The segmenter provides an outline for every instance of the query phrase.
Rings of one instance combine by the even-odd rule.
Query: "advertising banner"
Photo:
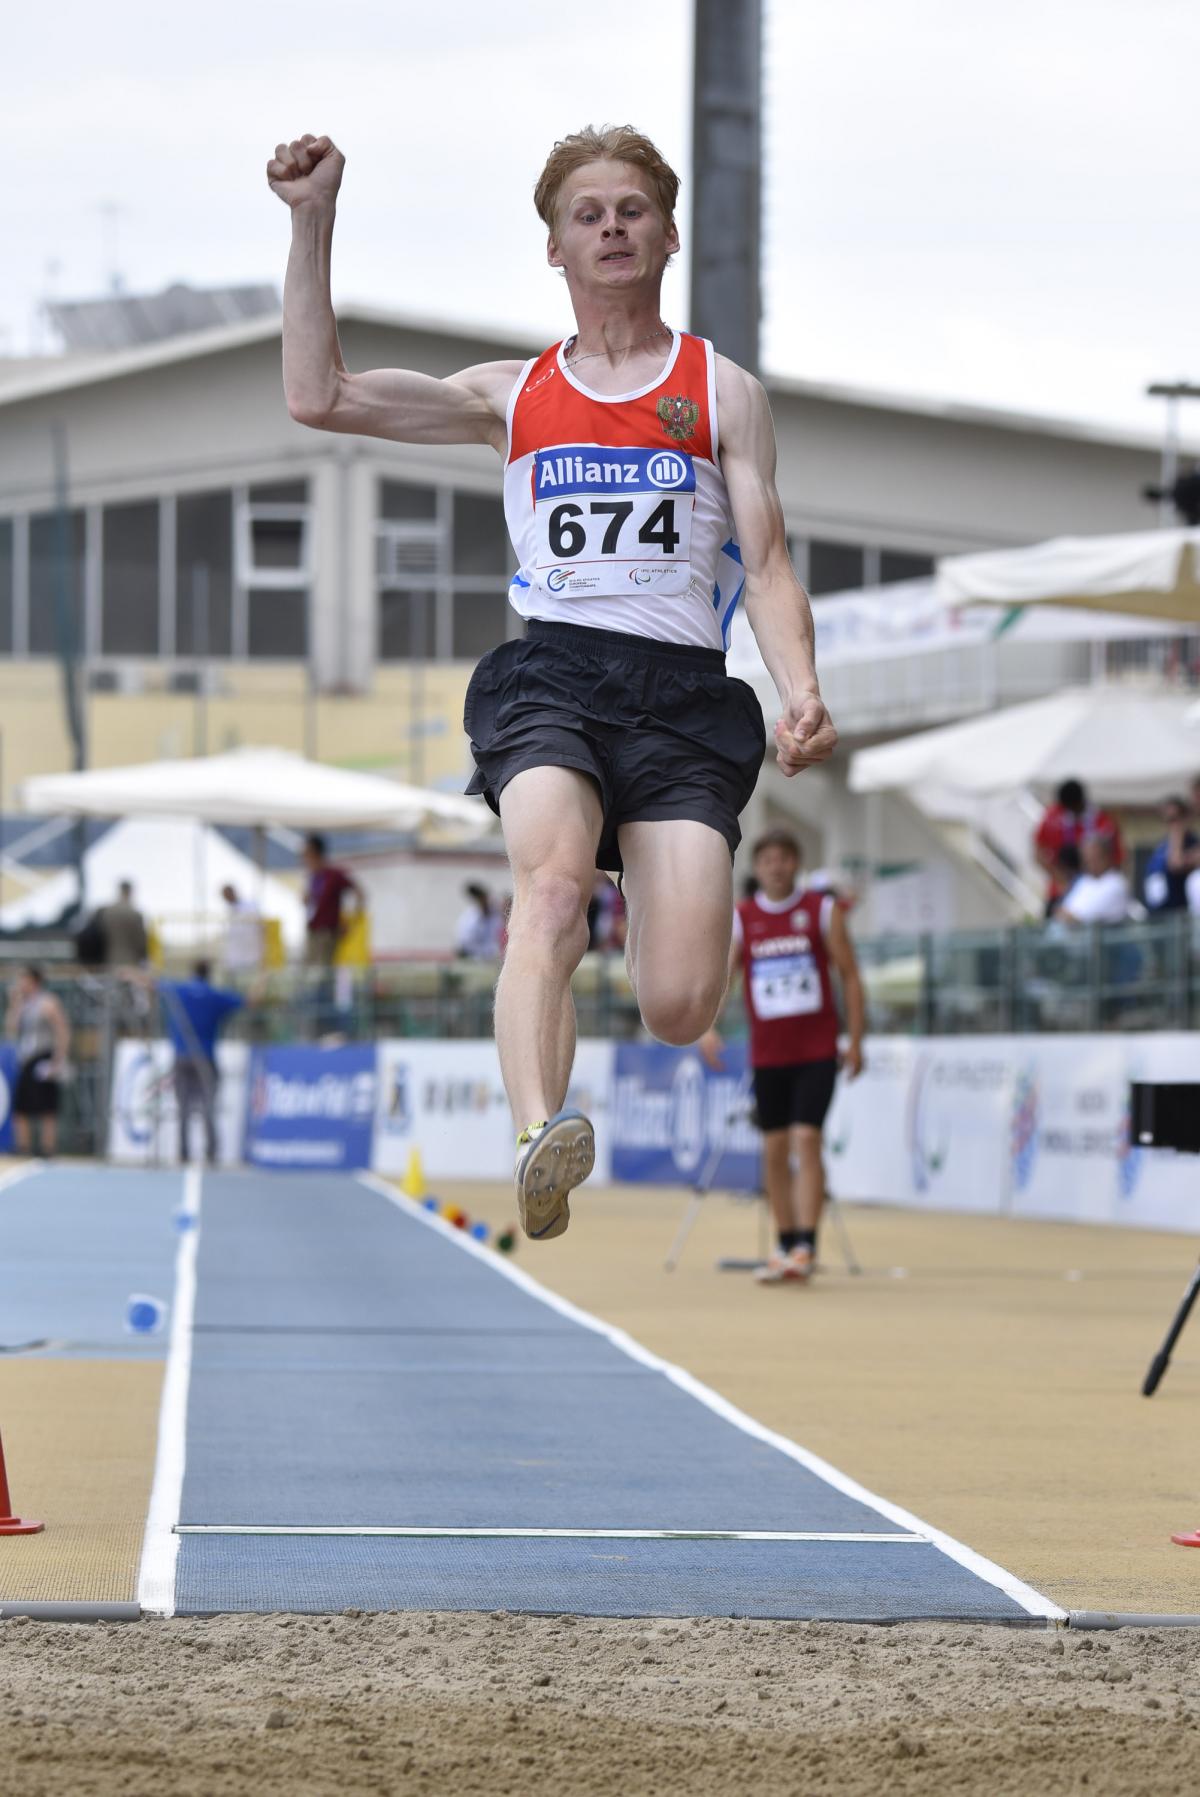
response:
[[[116,1044],[109,1109],[109,1158],[117,1163],[135,1165],[176,1165],[180,1158],[179,1122],[172,1073],[175,1055],[165,1040],[149,1042],[124,1039]],[[218,1162],[223,1165],[240,1164],[243,1147],[248,1051],[244,1042],[219,1043],[217,1060],[219,1076],[216,1103]],[[202,1120],[193,1113],[189,1146],[193,1158],[203,1160],[204,1149]]]
[[[758,1191],[760,1182],[760,1140],[750,1120],[749,1080],[743,1043],[726,1045],[721,1072],[711,1070],[696,1050],[621,1041],[616,1048],[613,1097],[612,1174],[615,1179],[640,1183],[702,1185],[724,1190]]]
[[[380,1043],[374,1170],[388,1174],[404,1174],[413,1148],[419,1149],[426,1179],[509,1179],[514,1169],[515,1135],[493,1040],[457,1041],[394,1040]],[[596,1164],[592,1180],[608,1181],[611,1167],[609,1115],[614,1045],[606,1041],[580,1041],[566,1103],[583,1111],[592,1120],[596,1135]]]
[[[376,1047],[372,1043],[326,1048],[314,1046],[272,1047],[254,1050],[250,1058],[245,1136],[245,1160],[253,1165],[275,1170],[344,1170],[370,1167],[377,1100]]]
[[[12,1097],[15,1084],[18,1064],[16,1050],[12,1044],[0,1044],[0,1153],[11,1153],[13,1145],[12,1112]]]

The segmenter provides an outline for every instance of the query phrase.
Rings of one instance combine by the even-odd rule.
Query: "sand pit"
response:
[[[294,1793],[573,1793],[704,1797],[746,1788],[764,1797],[786,1794],[965,1793],[1181,1793],[1193,1790],[1200,1749],[1200,1637],[1189,1631],[1095,1633],[922,1625],[872,1629],[827,1623],[641,1622],[414,1614],[325,1618],[273,1617],[72,1626],[14,1619],[0,1624],[0,1757],[4,1790],[25,1797],[149,1797],[167,1791],[175,1797],[290,1797]]]

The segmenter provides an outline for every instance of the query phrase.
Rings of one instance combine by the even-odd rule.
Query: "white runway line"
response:
[[[44,1164],[30,1162],[10,1168],[0,1175],[0,1193],[11,1187],[28,1179],[35,1177],[44,1170]]]
[[[722,1542],[727,1541],[894,1544],[932,1545],[925,1535],[899,1533],[646,1529],[478,1527],[359,1525],[294,1525],[176,1524],[177,1535],[303,1537],[377,1537],[411,1539],[637,1540]]]
[[[680,1367],[650,1352],[625,1332],[606,1323],[544,1287],[518,1267],[395,1189],[378,1175],[359,1172],[357,1181],[385,1198],[416,1221],[442,1234],[445,1238],[568,1319],[600,1335],[635,1361],[664,1374],[671,1382],[748,1435],[776,1448],[844,1495],[873,1509],[900,1529],[918,1535],[986,1583],[998,1589],[1031,1616],[1065,1622],[1068,1612],[1008,1571],[942,1531],[928,1525],[912,1513],[875,1494],[820,1457],[761,1424]]]
[[[182,1230],[177,1251],[169,1343],[160,1406],[156,1461],[138,1578],[138,1600],[144,1612],[162,1617],[175,1614],[175,1579],[180,1537],[174,1532],[179,1515],[186,1456],[186,1422],[191,1360],[202,1178],[199,1166],[185,1167],[180,1215],[192,1221]]]

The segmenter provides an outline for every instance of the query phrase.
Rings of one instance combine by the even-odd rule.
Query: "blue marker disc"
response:
[[[127,1301],[125,1316],[125,1327],[128,1332],[136,1334],[150,1334],[159,1332],[165,1323],[168,1307],[164,1301],[147,1294],[132,1294]]]

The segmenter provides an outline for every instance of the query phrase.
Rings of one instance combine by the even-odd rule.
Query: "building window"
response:
[[[12,655],[14,648],[15,603],[14,530],[12,519],[0,519],[0,655]]]
[[[227,490],[179,496],[176,505],[176,654],[183,657],[229,656],[232,652],[232,494]]]
[[[453,506],[453,572],[456,577],[505,575],[512,561],[502,501],[496,497],[455,490]]]
[[[880,581],[884,584],[930,577],[935,569],[933,557],[906,552],[885,549],[880,551]]]
[[[29,650],[32,655],[82,654],[84,650],[84,605],[85,514],[81,509],[68,513],[61,531],[58,513],[34,514],[30,520]],[[60,593],[65,588],[66,614],[59,622]]]
[[[304,659],[308,651],[308,588],[273,588],[251,590],[248,595],[248,653],[251,657],[267,659]]]
[[[142,503],[105,507],[103,519],[102,596],[100,646],[104,655],[155,655],[159,649],[159,507],[156,500]]]
[[[237,577],[240,584],[249,587],[287,591],[307,584],[311,578],[310,561],[311,533],[306,481],[251,486],[246,503],[236,508]]]
[[[378,515],[382,520],[397,521],[437,521],[437,491],[433,488],[386,480],[379,482],[379,498]]]
[[[476,661],[490,650],[518,632],[522,622],[509,606],[501,593],[495,589],[485,592],[456,591],[453,602],[451,654],[454,659]]]
[[[864,582],[864,552],[860,545],[811,538],[808,545],[808,590],[813,596],[861,587]]]
[[[380,661],[416,661],[433,659],[435,652],[436,593],[427,589],[383,590],[379,594],[377,655]]]

